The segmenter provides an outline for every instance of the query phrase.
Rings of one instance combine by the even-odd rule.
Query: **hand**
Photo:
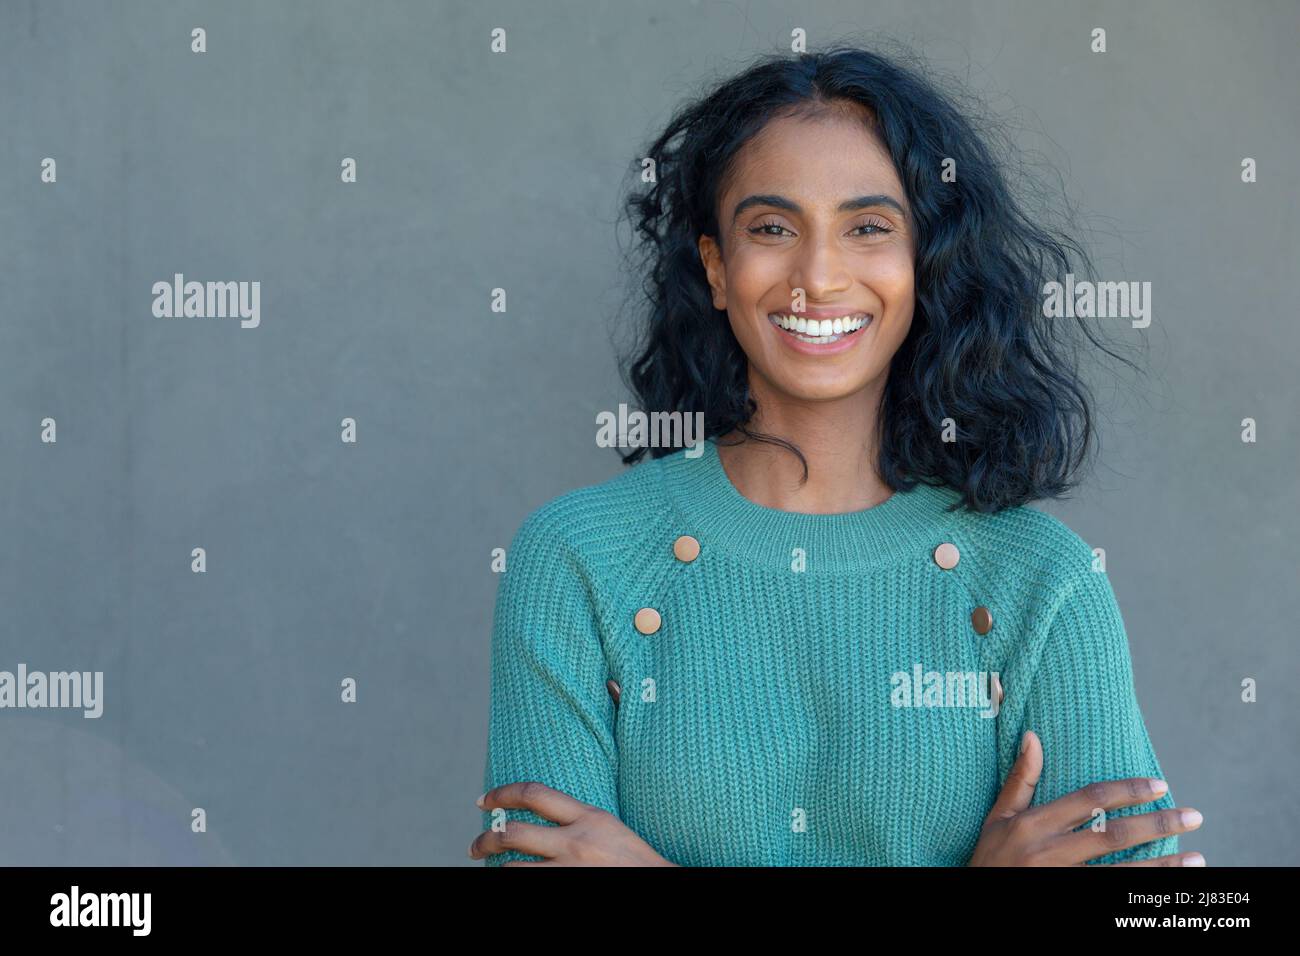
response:
[[[1089,860],[1173,834],[1194,830],[1201,825],[1200,814],[1190,808],[1162,810],[1138,815],[1105,818],[1105,831],[1095,833],[1091,828],[1074,833],[1074,828],[1093,819],[1095,808],[1107,810],[1154,801],[1168,790],[1167,784],[1142,777],[1095,783],[1033,809],[1028,808],[1043,766],[1041,743],[1034,733],[1026,732],[1024,747],[986,820],[969,866],[1039,866],[1084,865]],[[1174,866],[1205,865],[1199,853],[1181,853],[1145,860],[1113,864],[1119,866]]]
[[[484,830],[469,846],[469,857],[477,859],[509,850],[545,857],[544,861],[509,861],[502,866],[673,866],[614,815],[538,782],[520,782],[503,785],[487,792],[478,803],[484,810],[498,807],[531,810],[539,816],[560,825],[550,826],[506,819],[503,830]]]

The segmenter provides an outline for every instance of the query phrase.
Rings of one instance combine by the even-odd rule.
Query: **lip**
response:
[[[766,323],[786,347],[801,354],[815,356],[826,356],[840,354],[853,348],[874,328],[879,318],[873,313],[858,311],[834,311],[821,309],[792,313],[787,313],[810,319],[829,319],[844,316],[870,316],[870,321],[863,327],[828,344],[814,344],[802,341],[789,332],[776,325],[769,316],[765,316]]]
[[[810,319],[815,318],[819,320],[824,319],[832,319],[844,316],[864,316],[873,314],[864,310],[859,310],[848,308],[833,309],[829,308],[807,309],[797,312],[791,311],[768,313],[768,315],[787,314]]]

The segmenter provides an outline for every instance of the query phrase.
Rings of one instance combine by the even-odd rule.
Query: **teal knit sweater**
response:
[[[1093,782],[1132,776],[1162,777],[1134,692],[1130,655],[1120,612],[1106,574],[1094,570],[1092,549],[1056,517],[1026,506],[991,514],[946,511],[957,492],[922,484],[861,512],[831,515],[784,512],[752,503],[732,485],[710,440],[691,459],[684,450],[640,463],[608,481],[562,494],[526,517],[509,548],[497,595],[491,648],[491,694],[484,788],[533,779],[615,814],[663,857],[680,865],[966,865],[1025,731],[1032,728],[1043,742],[1044,769],[1032,803],[1039,805]],[[1176,835],[1097,860],[1114,862],[1176,853]],[[1112,817],[1176,806],[1170,792],[1154,803],[1110,812]],[[512,851],[487,858],[489,866],[531,857]],[[510,819],[546,823],[529,811],[507,810]],[[685,535],[700,545],[696,556],[674,546]]]

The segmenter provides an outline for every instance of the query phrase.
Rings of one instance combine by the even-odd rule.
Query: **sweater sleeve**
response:
[[[1129,647],[1121,613],[1107,575],[1088,569],[1079,575],[1054,613],[1029,691],[1020,733],[1032,729],[1040,738],[1043,751],[1043,771],[1031,805],[1039,806],[1095,782],[1142,776],[1163,778],[1136,698]],[[1138,860],[1178,853],[1177,834],[1114,852],[1089,862],[1097,864]],[[1106,811],[1108,820],[1175,807],[1171,787],[1158,801]]]
[[[526,518],[506,554],[506,566],[499,583],[492,630],[489,722],[484,791],[512,782],[537,781],[618,816],[613,703],[606,688],[607,665],[588,580],[574,550],[565,542],[557,514],[544,508]],[[513,851],[488,856],[485,864],[495,867],[512,860],[538,860],[542,858]],[[529,810],[505,809],[506,819],[555,826]],[[485,809],[482,828],[491,829],[492,813]]]

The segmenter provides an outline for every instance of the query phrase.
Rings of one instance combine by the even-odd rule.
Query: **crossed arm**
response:
[[[493,626],[490,719],[484,794],[479,800],[486,826],[469,847],[469,857],[495,865],[672,865],[618,818],[616,779],[617,751],[605,688],[606,660],[578,562],[544,510],[524,522],[509,550],[511,566],[498,592]],[[1055,611],[1031,671],[1020,674],[1025,696],[1017,718],[1019,751],[982,826],[969,865],[1205,865],[1199,853],[1177,853],[1177,835],[1200,827],[1200,813],[1175,806],[1162,776],[1137,703],[1126,634],[1107,576],[1090,572],[1077,576]],[[1087,717],[1087,734],[1078,731],[1079,715]],[[1157,809],[1137,813],[1147,803]]]

